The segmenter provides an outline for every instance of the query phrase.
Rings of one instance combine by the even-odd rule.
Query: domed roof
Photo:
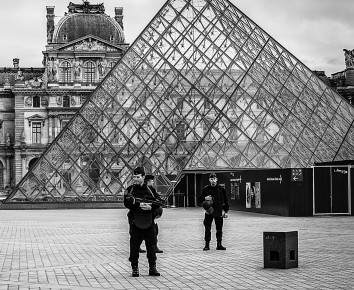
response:
[[[62,18],[56,26],[53,36],[52,43],[57,43],[70,42],[87,35],[91,35],[96,36],[109,42],[116,44],[125,42],[124,32],[118,23],[112,18],[105,14],[72,13],[68,13],[67,15]]]

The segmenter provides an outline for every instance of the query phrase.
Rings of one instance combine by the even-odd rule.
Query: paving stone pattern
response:
[[[136,278],[131,277],[128,241],[127,209],[39,210],[0,210],[0,289],[81,289],[264,289],[354,289],[354,216],[330,216],[294,218],[231,211],[224,224],[224,245],[227,251],[216,251],[215,228],[213,224],[211,251],[201,251],[204,245],[202,220],[204,213],[201,208],[167,208],[158,223],[160,228],[159,247],[165,251],[158,255],[157,267],[161,274],[160,278],[148,276],[148,265],[145,253],[140,256],[140,277]],[[263,269],[263,231],[292,231],[299,231],[299,267],[290,269]]]

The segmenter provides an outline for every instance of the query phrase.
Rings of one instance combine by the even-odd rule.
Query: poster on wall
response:
[[[255,182],[255,202],[256,208],[261,208],[261,187],[260,182]]]
[[[251,184],[252,183],[248,182],[246,184],[246,208],[251,208]]]
[[[261,208],[261,191],[260,182],[247,182],[246,185],[246,208]]]
[[[237,181],[231,179],[231,191],[230,189],[231,200],[238,200],[240,199],[239,192],[239,185]]]

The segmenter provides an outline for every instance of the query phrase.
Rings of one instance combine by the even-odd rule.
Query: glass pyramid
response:
[[[5,202],[20,201],[116,201],[131,180],[131,169],[142,164],[146,171],[158,176],[159,191],[163,194],[170,194],[173,185],[171,180],[180,180],[184,170],[256,168],[307,168],[317,162],[354,159],[354,129],[352,125],[354,110],[345,99],[337,94],[282,46],[227,0],[168,0],[121,59],[32,168],[19,183]]]

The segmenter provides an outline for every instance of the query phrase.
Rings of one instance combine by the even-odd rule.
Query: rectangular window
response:
[[[88,62],[85,66],[84,74],[85,80],[85,82],[90,83],[96,82],[95,81],[95,67],[93,63],[92,62]]]
[[[41,143],[41,129],[42,123],[40,122],[32,122],[32,142],[33,144],[37,144]]]
[[[60,70],[61,74],[60,78],[61,82],[66,83],[70,83],[71,81],[71,67],[69,66],[63,66],[65,67],[61,67]]]

